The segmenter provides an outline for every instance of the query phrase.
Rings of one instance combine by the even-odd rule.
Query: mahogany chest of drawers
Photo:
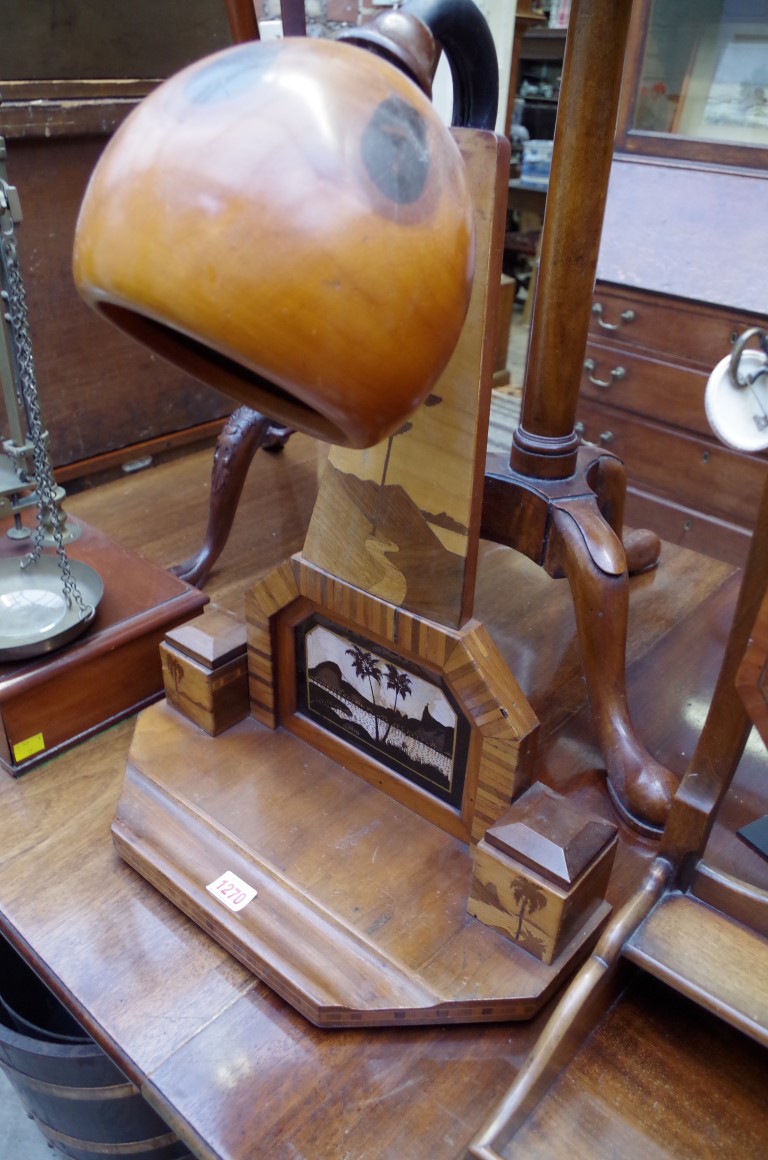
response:
[[[667,540],[739,565],[744,561],[768,464],[768,454],[748,455],[725,447],[712,433],[705,414],[704,393],[709,374],[747,327],[768,327],[768,315],[753,308],[762,297],[756,279],[742,279],[749,293],[740,294],[737,256],[751,253],[740,246],[719,281],[713,268],[713,253],[723,241],[716,238],[708,253],[702,244],[674,247],[649,220],[638,222],[643,181],[650,167],[635,166],[631,181],[625,173],[630,167],[615,159],[582,381],[578,417],[583,440],[607,446],[625,462],[628,486],[625,520],[628,526],[650,528]],[[733,305],[740,297],[752,304],[746,309]],[[718,290],[729,305],[717,305]],[[684,290],[686,295],[668,292],[671,287]],[[734,215],[739,201],[730,200]]]

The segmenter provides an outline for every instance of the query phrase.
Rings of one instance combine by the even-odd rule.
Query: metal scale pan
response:
[[[13,661],[39,656],[57,649],[80,635],[92,622],[103,593],[103,582],[97,572],[79,561],[69,561],[69,570],[82,598],[86,610],[82,612],[75,599],[68,599],[63,589],[60,566],[56,557],[44,556],[26,570],[21,570],[18,558],[0,560],[0,661]]]

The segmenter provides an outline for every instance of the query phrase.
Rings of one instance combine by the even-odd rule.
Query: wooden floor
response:
[[[0,780],[0,924],[199,1156],[224,1160],[423,1160],[460,1157],[520,1068],[548,1013],[527,1024],[319,1031],[256,980],[116,857],[109,835],[133,726],[128,720],[16,780]],[[768,1155],[768,1054],[745,1037],[640,972],[503,1155],[508,1157],[635,1158],[710,1157],[755,1160]],[[737,580],[729,566],[677,549],[665,549],[660,568],[633,581],[629,653],[630,700],[638,728],[652,751],[682,772],[694,747],[725,638]],[[506,549],[487,546],[480,571],[476,612],[493,611],[492,634],[543,721],[537,776],[607,817],[613,817],[591,731],[567,590]],[[256,576],[302,546],[323,454],[311,440],[295,436],[280,456],[256,456],[231,538],[207,588],[215,602],[242,616],[244,591]],[[164,567],[195,550],[206,521],[211,452],[198,452],[71,498],[68,509]],[[732,836],[737,819],[768,811],[765,751],[751,742],[709,846],[712,862],[750,874],[759,885],[768,886],[768,865]],[[620,901],[639,881],[655,846],[620,826],[621,846],[610,888],[611,901]]]

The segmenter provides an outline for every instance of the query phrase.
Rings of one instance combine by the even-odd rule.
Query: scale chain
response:
[[[60,514],[56,496],[57,490],[47,449],[48,434],[42,427],[28,318],[26,296],[13,228],[12,215],[2,214],[2,228],[0,232],[0,254],[5,291],[2,296],[7,307],[6,317],[10,327],[19,386],[32,444],[36,493],[38,498],[34,548],[20,564],[23,569],[37,563],[42,551],[46,519],[56,548],[64,595],[69,606],[75,602],[82,620],[93,615],[94,609],[85,602],[72,575],[63,539]]]

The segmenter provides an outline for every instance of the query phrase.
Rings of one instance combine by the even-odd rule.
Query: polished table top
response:
[[[116,856],[109,834],[133,727],[129,719],[19,778],[0,777],[0,925],[200,1157],[361,1158],[396,1160],[459,1157],[504,1093],[544,1023],[548,1008],[529,1024],[318,1031],[255,979]],[[549,1157],[754,1157],[768,1155],[768,1062],[765,1051],[657,983],[641,976],[635,979],[504,1154]],[[633,580],[629,650],[629,693],[636,725],[651,749],[681,773],[693,749],[726,635],[737,579],[727,565],[666,546],[658,570]],[[599,756],[594,749],[567,588],[503,547],[488,546],[481,561],[476,611],[489,628],[543,722],[536,775],[610,817]],[[257,575],[301,547],[324,454],[311,440],[296,435],[280,455],[257,455],[243,494],[231,539],[206,588],[214,602],[242,615],[244,592]],[[211,455],[203,450],[71,497],[67,509],[164,567],[196,549],[206,522]],[[760,743],[751,742],[711,842],[713,861],[768,879],[768,872],[726,832],[745,803],[766,812],[765,755]],[[622,845],[611,884],[612,902],[636,886],[655,846],[621,828]]]

